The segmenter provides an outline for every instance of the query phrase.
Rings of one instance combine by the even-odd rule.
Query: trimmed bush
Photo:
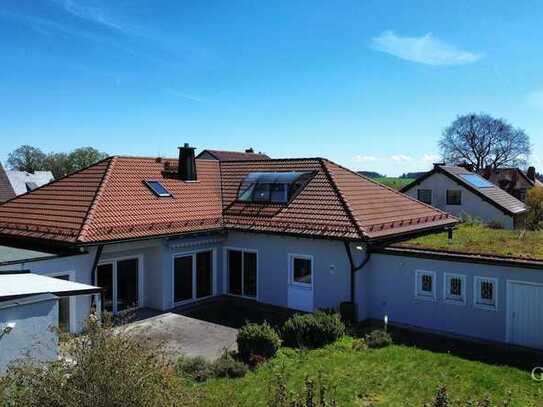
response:
[[[251,323],[247,324],[240,329],[237,339],[238,351],[241,359],[247,363],[250,361],[252,355],[258,355],[267,359],[274,357],[278,350],[281,344],[280,337],[273,327],[266,322],[260,324]]]
[[[242,377],[246,374],[248,369],[246,365],[240,361],[235,359],[229,354],[225,353],[222,357],[217,360],[213,365],[213,370],[215,377],[224,378],[222,377],[234,378],[238,378]]]
[[[342,337],[345,333],[345,326],[342,322],[338,313],[332,314],[318,311],[313,314],[297,314],[285,322],[282,331],[282,337],[286,346],[295,347],[318,348],[334,342]]]
[[[355,338],[352,343],[352,349],[355,351],[363,351],[368,349],[368,346],[365,340],[361,338]]]
[[[388,333],[383,330],[374,330],[365,336],[365,341],[368,348],[380,348],[388,346],[392,344],[392,338]]]
[[[179,376],[183,376],[188,377],[196,381],[201,382],[205,381],[213,377],[214,373],[213,364],[204,358],[200,356],[191,358],[192,357],[188,357],[182,356],[177,359],[176,366],[176,371]]]

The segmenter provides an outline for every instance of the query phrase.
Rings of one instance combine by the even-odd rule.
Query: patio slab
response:
[[[237,329],[189,317],[173,312],[168,312],[133,322],[126,325],[122,328],[138,340],[146,343],[154,348],[160,347],[169,360],[175,361],[181,354],[192,357],[201,356],[209,360],[214,360],[221,356],[225,350],[236,350]]]

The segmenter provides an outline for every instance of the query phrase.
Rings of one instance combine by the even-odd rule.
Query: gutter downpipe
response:
[[[356,266],[354,263],[354,261],[351,250],[349,241],[344,240],[344,244],[347,255],[351,269],[350,290],[350,304],[352,304],[353,309],[352,314],[352,318],[356,317],[354,316],[355,293],[355,280],[356,272],[360,270],[367,264],[370,259],[371,253],[366,249],[366,256],[360,265]]]
[[[104,245],[98,245],[96,253],[93,262],[91,270],[91,285],[96,286],[96,268],[100,259],[103,249]],[[95,306],[97,315],[100,317],[101,311],[101,293],[91,297],[91,309]]]

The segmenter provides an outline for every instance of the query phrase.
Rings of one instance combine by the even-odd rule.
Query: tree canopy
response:
[[[498,119],[486,114],[479,114],[472,113],[459,116],[452,124],[444,130],[439,145],[443,158],[447,163],[454,164],[464,162],[472,165],[476,172],[487,167],[495,168],[508,166],[515,167],[525,166],[531,150],[529,138],[523,129],[515,128],[504,119]]]
[[[14,170],[30,172],[41,171],[51,171],[56,179],[73,172],[89,166],[107,157],[107,154],[92,147],[80,147],[68,153],[57,153],[53,152],[46,154],[38,148],[27,145],[23,145],[9,154],[7,162],[9,167]]]

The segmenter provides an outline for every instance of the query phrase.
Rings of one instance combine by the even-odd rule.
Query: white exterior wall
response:
[[[417,191],[420,189],[428,189],[432,190],[432,206],[454,215],[460,217],[466,214],[484,221],[496,221],[500,223],[507,229],[513,229],[514,225],[513,217],[506,214],[477,195],[460,185],[450,178],[440,173],[436,173],[421,181],[420,184],[414,186],[405,193],[416,199],[418,195]],[[460,190],[462,195],[462,205],[447,205],[446,196],[447,189],[454,190]]]

